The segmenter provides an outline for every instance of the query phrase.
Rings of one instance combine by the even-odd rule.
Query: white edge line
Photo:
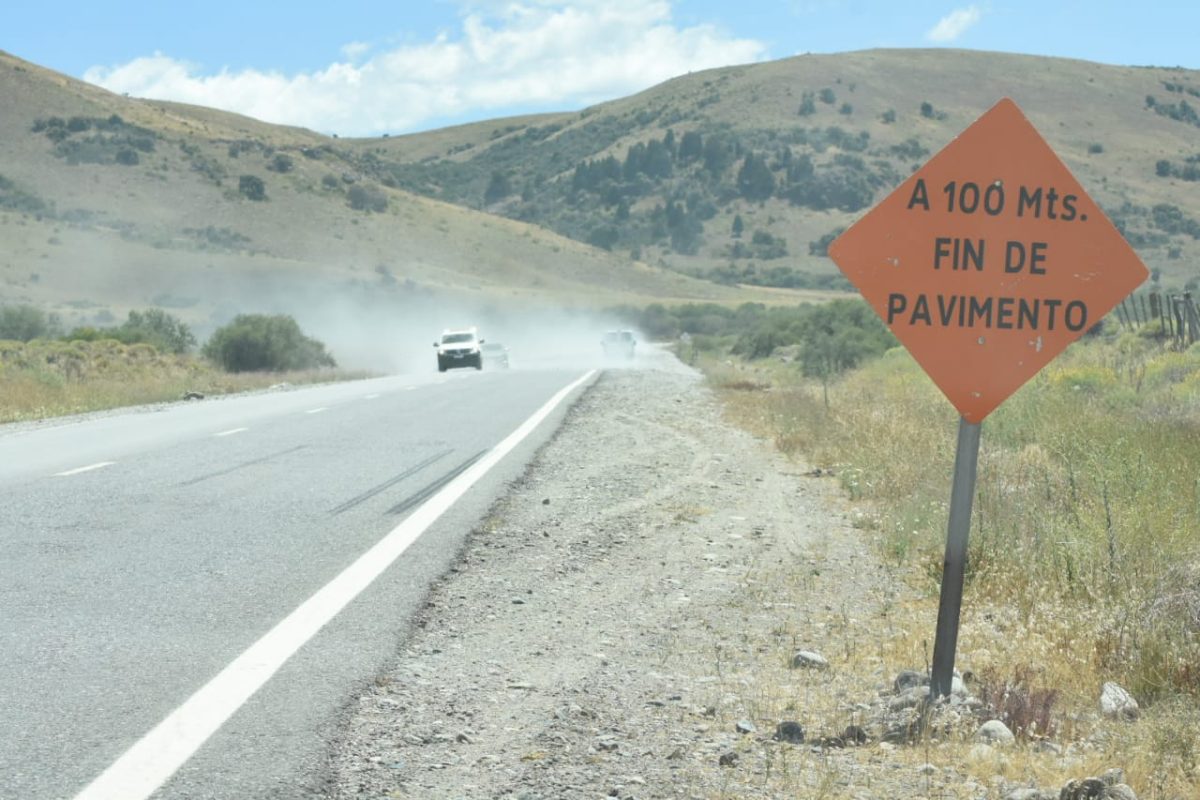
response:
[[[55,477],[61,477],[70,476],[98,469],[115,464],[116,462],[106,461],[57,473],[55,473]]]
[[[320,413],[326,411],[329,407],[320,407],[316,408],[310,409],[304,413],[311,414],[315,414]]]
[[[380,398],[380,393],[374,393],[370,394],[364,395],[364,399],[370,400]]]
[[[213,434],[213,436],[218,437],[223,437],[233,435],[242,432],[248,431],[250,429],[246,427],[241,427],[232,429]]]
[[[136,743],[75,796],[75,800],[145,800],[176,772],[289,658],[384,571],[444,513],[483,476],[543,422],[566,397],[595,374],[593,369],[562,389],[487,454],[422,505],[347,568],[277,624]]]

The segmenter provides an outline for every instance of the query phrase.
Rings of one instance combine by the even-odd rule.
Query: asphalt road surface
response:
[[[408,376],[225,398],[0,430],[0,798],[144,797],[167,798],[294,798],[319,788],[326,742],[347,700],[385,666],[431,581],[444,572],[471,528],[555,427],[579,387],[562,394],[585,373],[567,370],[471,372]],[[321,619],[280,634],[334,578],[373,561],[384,564],[380,574]],[[446,508],[392,563],[374,550],[405,526],[415,527],[438,501]],[[517,445],[510,435],[558,394],[564,399]],[[477,479],[459,498],[437,493]],[[291,645],[263,644],[269,633],[290,636]],[[145,760],[125,763],[143,745]]]

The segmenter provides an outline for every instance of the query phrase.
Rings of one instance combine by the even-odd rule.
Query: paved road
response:
[[[0,432],[0,799],[73,798],[172,711],[397,526],[441,486],[495,446],[582,372],[547,370],[393,378],[205,401]],[[293,798],[319,788],[326,742],[346,701],[385,664],[431,581],[446,569],[469,529],[556,426],[562,406],[434,523],[401,557],[293,656],[153,795],[157,798]]]

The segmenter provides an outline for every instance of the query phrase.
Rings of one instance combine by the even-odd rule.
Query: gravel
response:
[[[560,431],[470,538],[456,566],[434,586],[413,634],[399,645],[394,664],[353,702],[331,747],[321,796],[331,798],[514,798],[518,799],[776,797],[781,790],[845,798],[924,797],[941,785],[961,788],[964,779],[949,769],[932,776],[914,769],[928,758],[865,737],[870,721],[854,713],[890,690],[895,671],[858,674],[852,651],[868,648],[879,607],[904,590],[851,527],[837,484],[724,421],[719,404],[696,373],[664,357],[648,369],[607,370],[570,411]],[[793,669],[791,661],[799,649],[821,651],[826,669]]]

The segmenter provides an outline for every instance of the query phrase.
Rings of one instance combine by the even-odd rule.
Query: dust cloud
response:
[[[196,334],[202,340],[238,313],[291,314],[305,334],[324,343],[341,368],[384,374],[404,374],[437,372],[435,344],[445,329],[475,327],[484,341],[506,346],[511,369],[572,369],[637,367],[640,358],[605,358],[600,341],[606,330],[631,329],[644,352],[647,337],[613,313],[525,302],[508,304],[474,298],[452,297],[440,291],[416,287],[363,284],[323,287],[279,284],[269,287],[257,286],[255,291],[237,302],[227,298]]]

